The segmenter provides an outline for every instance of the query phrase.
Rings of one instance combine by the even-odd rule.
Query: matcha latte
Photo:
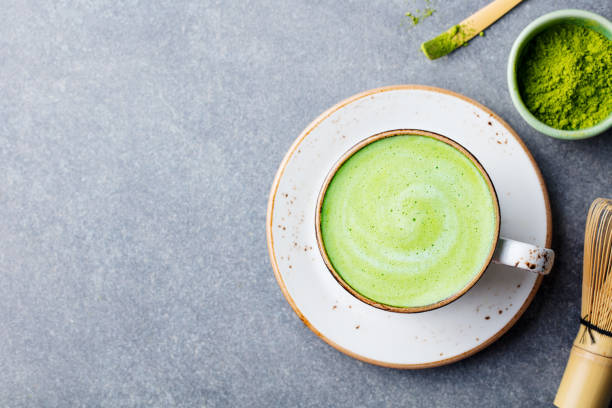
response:
[[[376,303],[399,308],[417,308],[436,304],[460,292],[477,277],[489,261],[497,239],[498,225],[497,202],[487,181],[477,166],[463,153],[447,143],[432,137],[417,135],[397,135],[380,139],[368,144],[349,157],[337,170],[325,191],[320,211],[320,238],[329,261],[340,278],[358,294]]]

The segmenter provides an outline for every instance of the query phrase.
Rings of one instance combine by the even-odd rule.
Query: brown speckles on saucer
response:
[[[360,327],[360,325],[356,325],[355,328],[355,329],[359,329]]]
[[[336,310],[337,309],[337,305],[333,305],[332,308],[332,310]]]
[[[490,126],[493,126],[491,121],[488,121],[488,125]]]
[[[477,336],[475,340],[478,341],[476,342],[480,341],[480,340]]]
[[[504,312],[502,310],[498,310],[498,314],[502,315],[501,314]]]
[[[490,315],[489,317],[488,315],[483,318],[486,320],[490,320]]]
[[[440,352],[439,355],[442,356],[445,354],[442,352]]]
[[[289,265],[288,268],[291,269],[292,269],[292,265]]]

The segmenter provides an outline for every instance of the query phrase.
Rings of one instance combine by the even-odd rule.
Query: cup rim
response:
[[[395,129],[378,133],[365,138],[348,149],[332,167],[328,173],[319,192],[317,199],[315,218],[315,226],[317,245],[326,267],[338,283],[346,290],[355,297],[368,305],[387,311],[401,313],[418,313],[433,310],[444,306],[456,300],[462,296],[478,282],[491,262],[499,239],[501,222],[498,196],[490,177],[483,166],[472,153],[459,143],[448,137],[433,132],[420,129]],[[372,143],[386,138],[401,135],[412,135],[429,137],[445,143],[456,149],[469,159],[478,169],[486,182],[494,202],[495,223],[494,238],[491,244],[491,248],[480,271],[461,289],[450,296],[435,303],[427,305],[412,307],[404,307],[394,306],[378,302],[363,295],[346,283],[333,266],[326,252],[321,233],[321,211],[324,199],[328,186],[338,170],[346,161],[361,149]]]
[[[602,30],[612,33],[612,22],[604,17],[595,13],[584,10],[574,9],[562,9],[545,14],[535,19],[524,28],[513,43],[508,59],[507,70],[507,79],[508,89],[513,105],[523,119],[533,128],[541,133],[558,139],[573,140],[578,140],[592,137],[600,134],[612,127],[612,112],[602,121],[590,127],[576,130],[565,130],[552,127],[539,120],[536,116],[531,113],[524,103],[519,89],[516,69],[522,52],[526,45],[540,32],[554,25],[574,20],[583,20]]]

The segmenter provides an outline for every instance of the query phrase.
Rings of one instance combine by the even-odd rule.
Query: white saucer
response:
[[[310,124],[296,140],[281,163],[271,190],[267,218],[267,241],[272,265],[283,294],[300,319],[326,342],[346,354],[370,363],[399,368],[418,368],[443,365],[465,358],[488,346],[509,329],[523,313],[536,293],[542,278],[531,272],[492,264],[479,282],[460,299],[437,310],[416,314],[400,314],[380,310],[359,301],[341,287],[327,269],[317,248],[314,223],[317,195],[330,168],[350,147],[368,136],[388,130],[407,128],[428,130],[452,138],[468,149],[486,169],[497,190],[501,212],[501,236],[550,248],[551,238],[551,214],[545,185],[539,170],[527,148],[513,130],[502,120],[482,105],[450,91],[425,86],[395,86],[371,90],[352,97],[331,108]]]

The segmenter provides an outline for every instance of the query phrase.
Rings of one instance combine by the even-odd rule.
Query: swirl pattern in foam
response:
[[[431,305],[452,296],[463,288],[482,270],[496,239],[496,202],[483,175],[470,159],[449,144],[431,137],[416,135],[399,135],[378,140],[363,147],[342,164],[327,187],[321,209],[321,237],[328,257],[335,270],[347,284],[362,295],[378,303],[399,307],[417,307]]]

